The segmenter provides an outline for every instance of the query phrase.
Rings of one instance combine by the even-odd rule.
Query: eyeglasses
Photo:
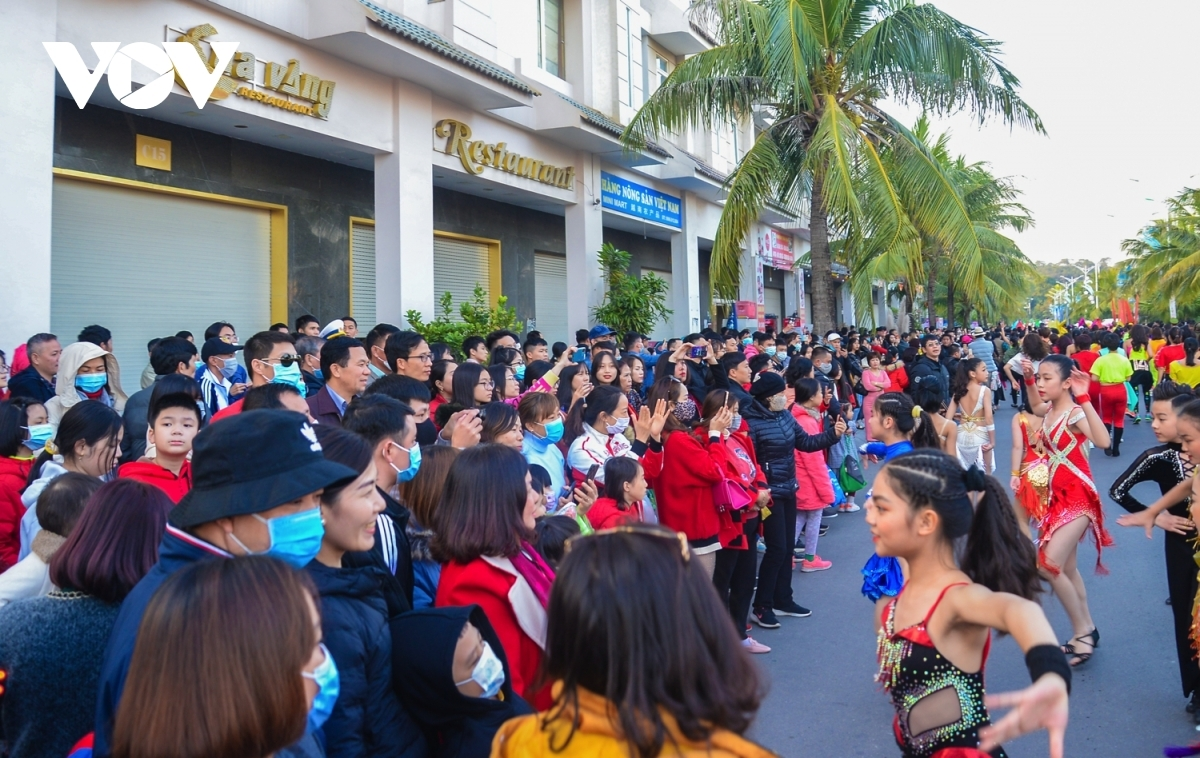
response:
[[[564,555],[570,552],[573,545],[576,541],[610,536],[616,534],[633,534],[661,539],[678,545],[682,559],[685,563],[690,562],[691,554],[690,547],[686,535],[681,532],[670,532],[648,529],[644,527],[620,526],[596,531],[588,535],[577,535],[567,540],[564,546]]]
[[[475,386],[485,388],[492,391],[495,387],[495,383],[491,380],[487,380],[489,381],[479,383]]]
[[[425,363],[433,363],[433,355],[430,351],[430,353],[415,355],[403,356],[402,359],[407,360],[416,360]]]
[[[299,362],[300,358],[299,356],[291,354],[284,354],[276,358],[258,359],[269,365],[273,365],[272,361],[278,361],[278,363],[284,367],[289,367],[294,363]]]

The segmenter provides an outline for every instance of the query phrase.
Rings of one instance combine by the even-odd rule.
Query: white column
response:
[[[577,185],[577,202],[565,208],[565,233],[568,303],[567,301],[568,335],[572,337],[575,330],[592,326],[592,309],[600,305],[604,294],[604,281],[598,261],[598,253],[603,243],[603,220],[601,206],[593,201],[599,198],[601,189],[599,162],[594,160],[592,154],[579,152],[576,159],[576,173],[587,190]]]
[[[681,231],[671,235],[671,259],[673,286],[672,301],[667,305],[673,310],[672,321],[673,333],[680,337],[699,331],[700,325],[700,291],[698,241],[696,231],[696,221],[699,212],[697,198],[691,193],[684,193],[682,197]]]
[[[782,327],[783,319],[790,318],[793,313],[797,311],[798,304],[797,279],[797,272],[794,270],[784,272],[783,305],[783,309],[784,313],[778,314],[780,331],[782,331]]]
[[[433,249],[432,136],[433,120],[431,92],[403,80],[396,80],[393,89],[393,111],[392,152],[375,158],[376,266],[376,311],[378,321],[405,326],[404,312],[411,309],[419,311],[427,321],[435,316]]]
[[[740,258],[741,274],[739,287],[738,300],[754,302],[758,301],[757,281],[758,263],[753,246],[754,237],[758,227],[752,224]],[[738,317],[738,331],[743,329],[758,330],[757,320]]]
[[[50,330],[51,284],[52,173],[56,72],[41,42],[57,39],[57,0],[34,2],[6,2],[0,8],[0,47],[7,72],[4,105],[0,110],[0,132],[3,136],[4,181],[0,182],[0,208],[4,209],[4,252],[0,254],[0,279],[4,284],[3,305],[0,309],[0,345],[11,363],[13,349],[33,334]],[[95,54],[89,48],[81,53],[86,60]],[[71,341],[74,335],[64,335],[64,344]]]

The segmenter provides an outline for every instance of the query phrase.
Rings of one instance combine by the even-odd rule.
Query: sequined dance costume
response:
[[[1102,506],[1094,483],[1085,451],[1086,435],[1071,431],[1070,425],[1083,417],[1083,410],[1075,404],[1068,412],[1063,414],[1049,430],[1044,425],[1037,435],[1047,451],[1049,468],[1050,497],[1046,515],[1038,522],[1039,536],[1039,565],[1056,576],[1061,569],[1048,561],[1045,551],[1054,533],[1060,528],[1081,516],[1088,517],[1097,549],[1096,572],[1108,573],[1101,562],[1101,550],[1114,544],[1111,536],[1104,527]]]
[[[895,738],[905,758],[1004,758],[1005,752],[999,747],[989,754],[978,750],[980,729],[991,723],[984,702],[984,670],[990,648],[990,632],[984,646],[980,670],[974,673],[966,673],[940,655],[927,631],[927,625],[947,590],[967,583],[957,583],[944,588],[922,622],[896,632],[894,624],[896,597],[885,606],[877,642],[879,666],[877,679],[890,694],[897,714],[893,724]]]
[[[1039,522],[1045,517],[1049,503],[1049,461],[1039,434],[1031,430],[1029,416],[1022,412],[1019,416],[1024,448],[1024,455],[1020,465],[1018,486],[1014,494],[1018,503],[1035,522]]]
[[[983,412],[986,395],[990,390],[986,387],[981,387],[974,409],[969,413],[963,410],[960,421],[956,441],[957,455],[960,463],[965,469],[976,464],[987,473],[991,474],[991,467],[987,465],[981,446],[989,443],[989,433],[995,430],[995,425],[984,425],[985,419]]]

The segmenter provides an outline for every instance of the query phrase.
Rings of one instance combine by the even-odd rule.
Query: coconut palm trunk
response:
[[[811,246],[810,257],[813,274],[813,330],[817,335],[837,328],[834,288],[834,282],[831,272],[831,257],[829,241],[828,213],[824,203],[823,184],[821,178],[814,178],[811,197],[810,242]]]

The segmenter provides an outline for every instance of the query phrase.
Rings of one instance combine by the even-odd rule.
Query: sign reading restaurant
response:
[[[444,153],[459,158],[465,170],[474,175],[479,175],[487,168],[502,171],[562,189],[572,189],[575,181],[575,170],[573,166],[559,167],[508,150],[505,142],[489,143],[481,139],[472,139],[472,131],[469,125],[454,119],[441,119],[434,127],[436,137],[446,140]]]

